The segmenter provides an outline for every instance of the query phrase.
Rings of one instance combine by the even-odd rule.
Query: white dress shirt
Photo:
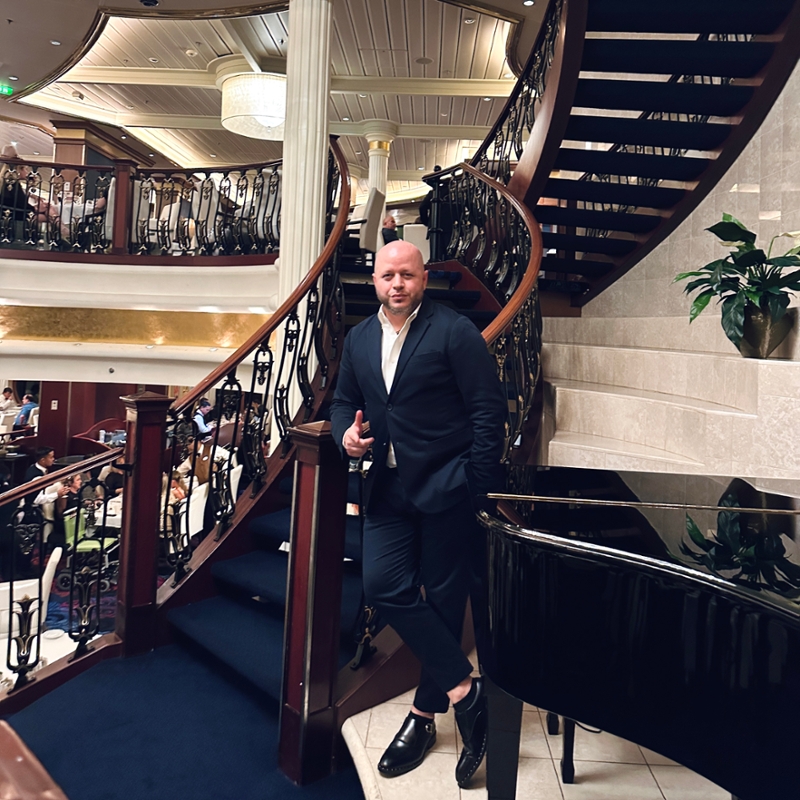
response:
[[[4,412],[18,407],[13,397],[13,395],[8,398],[6,398],[0,395],[0,412]]]
[[[421,303],[408,317],[399,331],[395,331],[393,326],[386,314],[382,305],[377,314],[382,330],[381,367],[387,393],[391,391],[400,355],[410,327],[417,315],[421,306]],[[396,468],[397,464],[393,445],[390,440],[387,454],[386,465],[390,468]]]

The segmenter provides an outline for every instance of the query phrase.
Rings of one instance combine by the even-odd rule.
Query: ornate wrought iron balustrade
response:
[[[160,532],[164,562],[173,570],[175,585],[187,574],[194,545],[214,528],[219,539],[230,525],[238,498],[247,492],[254,498],[265,482],[271,459],[283,460],[289,449],[287,433],[291,425],[313,420],[330,388],[340,355],[344,328],[344,303],[339,274],[339,242],[345,227],[350,200],[349,178],[342,153],[334,142],[329,162],[327,205],[330,233],[325,249],[310,272],[270,321],[200,385],[173,404],[167,426],[167,447],[162,465],[163,479]]]
[[[32,680],[34,672],[46,663],[42,650],[42,637],[67,635],[76,645],[73,657],[79,657],[90,649],[92,640],[111,624],[107,613],[101,621],[101,600],[105,598],[105,610],[113,609],[118,574],[123,497],[120,483],[107,480],[124,454],[121,449],[114,449],[0,494],[0,516],[8,520],[0,563],[0,634],[5,642],[5,676],[0,683],[17,688]],[[48,622],[48,600],[54,591],[66,596],[66,618]]]
[[[541,235],[538,224],[527,209],[501,185],[470,165],[463,164],[448,170],[433,174],[425,179],[433,188],[433,219],[446,219],[452,227],[451,237],[444,247],[443,260],[452,259],[461,262],[488,288],[503,309],[483,333],[497,364],[498,376],[506,388],[509,403],[504,460],[511,461],[528,457],[530,440],[538,431],[538,421],[532,418],[540,369],[542,320],[536,283],[542,254]]]
[[[130,235],[130,252],[139,255],[154,254],[237,255],[275,252],[279,248],[280,233],[282,161],[225,168],[211,167],[194,170],[139,170],[133,182],[132,221]]]
[[[536,119],[537,103],[544,93],[555,52],[563,8],[563,0],[551,0],[536,42],[522,74],[517,82],[501,115],[471,161],[471,165],[503,184],[507,184],[512,174],[512,165],[519,160]]]
[[[7,248],[93,253],[103,252],[111,245],[115,185],[114,168],[106,166],[52,164],[14,159],[1,159],[0,164],[0,247]]]

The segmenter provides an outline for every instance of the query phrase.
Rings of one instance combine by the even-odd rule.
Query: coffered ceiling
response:
[[[387,119],[399,126],[389,163],[391,190],[413,193],[415,175],[459,160],[480,142],[502,107],[514,82],[511,61],[532,41],[546,6],[546,0],[527,8],[520,0],[496,0],[493,8],[434,0],[334,0],[331,55],[332,87],[329,112],[331,132],[340,135],[344,150],[356,176],[367,171],[367,150],[359,124],[368,119]],[[246,3],[196,0],[160,0],[157,15],[137,16],[142,8],[137,0],[116,3],[116,10],[99,8],[94,0],[7,0],[14,13],[33,5],[71,7],[83,23],[91,14],[101,28],[75,41],[62,34],[62,46],[39,45],[45,54],[72,45],[78,53],[89,35],[91,45],[75,63],[37,79],[47,85],[20,100],[58,114],[67,114],[116,126],[181,167],[244,163],[280,157],[281,144],[248,139],[226,132],[220,124],[221,95],[215,85],[215,58],[237,57],[254,71],[284,72],[286,54],[291,41],[286,3],[260,3],[272,11],[223,19],[225,13],[241,14]],[[11,68],[21,72],[3,48],[7,30],[0,38],[0,82]],[[56,35],[33,24],[38,39]],[[200,19],[173,18],[193,9]],[[24,86],[36,88],[37,75],[29,74]],[[13,103],[0,108],[1,118]],[[42,63],[40,73],[52,65]]]

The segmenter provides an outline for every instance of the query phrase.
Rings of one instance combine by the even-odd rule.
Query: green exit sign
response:
[[[6,85],[0,84],[0,95],[5,96],[11,96],[13,93],[13,87]]]

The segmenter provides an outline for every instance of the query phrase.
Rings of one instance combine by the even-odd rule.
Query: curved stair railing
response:
[[[332,139],[328,166],[327,213],[329,234],[324,249],[303,280],[263,326],[202,381],[172,404],[167,425],[167,445],[161,470],[168,481],[162,488],[160,527],[164,557],[175,573],[160,595],[162,601],[188,573],[197,542],[213,530],[215,542],[225,535],[234,519],[252,507],[260,492],[286,467],[291,449],[286,432],[294,425],[313,421],[326,399],[338,366],[344,332],[344,305],[339,273],[339,247],[345,232],[350,201],[350,181],[346,161],[337,143]],[[215,406],[218,423],[205,435],[198,427],[198,407],[205,397]]]

